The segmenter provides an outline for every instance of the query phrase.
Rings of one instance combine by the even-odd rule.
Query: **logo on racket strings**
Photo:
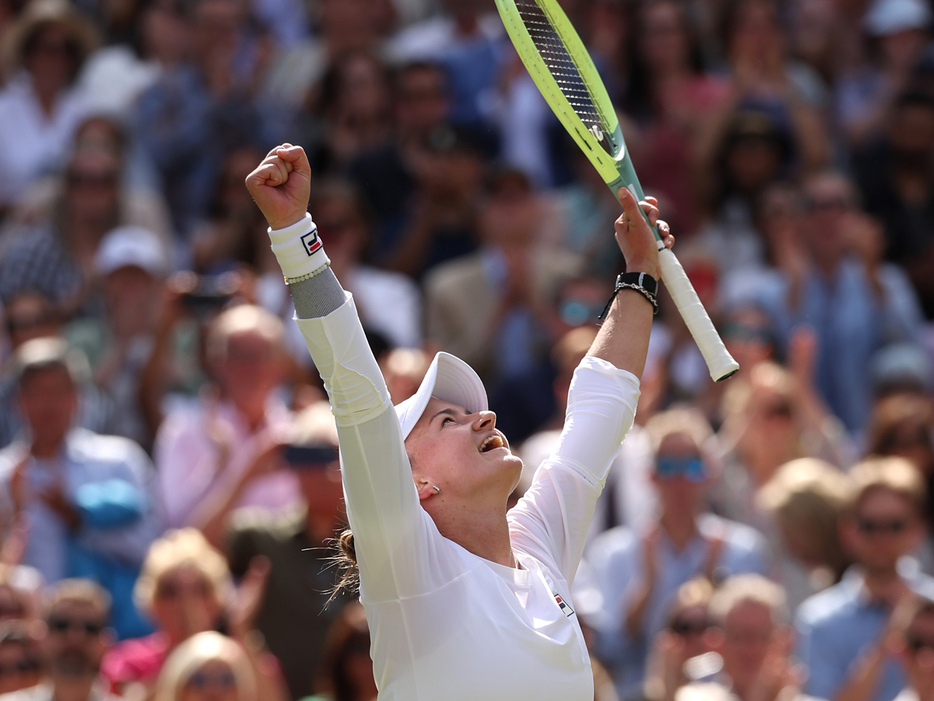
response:
[[[318,231],[316,226],[314,229],[301,237],[301,241],[306,252],[310,257],[323,246],[318,236]]]

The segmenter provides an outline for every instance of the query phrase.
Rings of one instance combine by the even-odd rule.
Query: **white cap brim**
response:
[[[457,357],[445,352],[438,352],[433,359],[425,376],[415,394],[394,407],[402,428],[403,439],[407,438],[423,413],[432,397],[461,406],[471,413],[488,410],[488,398],[482,381],[475,371],[466,363]]]

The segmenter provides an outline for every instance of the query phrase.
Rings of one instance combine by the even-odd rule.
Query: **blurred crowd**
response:
[[[620,206],[552,114],[518,59],[489,0],[0,0],[0,700],[5,701],[289,701],[374,701],[376,693],[363,608],[346,593],[334,594],[333,537],[344,526],[336,428],[244,177],[274,144],[286,141],[306,147],[315,177],[310,207],[339,279],[352,293],[395,403],[414,393],[436,349],[460,355],[484,378],[498,424],[527,465],[516,499],[558,439],[573,369],[587,351],[622,260],[611,233]],[[618,453],[599,504],[572,603],[591,645],[597,701],[894,701],[934,700],[934,354],[934,10],[925,0],[561,0],[609,87],[640,180],[673,227],[679,258],[742,370],[715,385],[670,299],[661,296],[635,426]]]

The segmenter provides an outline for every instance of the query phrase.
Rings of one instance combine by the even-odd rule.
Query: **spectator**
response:
[[[687,6],[671,0],[654,0],[639,7],[637,41],[625,98],[622,103],[638,123],[639,139],[626,138],[634,148],[633,157],[644,188],[666,202],[666,213],[674,230],[685,236],[695,232],[698,224],[693,185],[698,175],[693,158],[692,141],[728,97],[728,82],[703,71],[703,59],[698,37],[694,31]]]
[[[772,577],[785,588],[790,609],[794,612],[806,598],[839,582],[850,562],[840,538],[839,529],[849,490],[848,478],[835,467],[819,459],[801,458],[782,465],[757,494],[757,503],[768,521],[766,530],[774,557]]]
[[[660,513],[647,532],[635,533],[624,527],[611,529],[595,540],[588,550],[588,561],[593,569],[593,582],[602,597],[602,605],[593,620],[597,637],[595,653],[613,673],[621,699],[641,688],[650,644],[665,626],[673,599],[681,585],[697,576],[716,578],[748,572],[765,573],[767,552],[763,537],[752,529],[702,512],[703,492],[710,477],[709,454],[712,432],[705,420],[694,410],[674,409],[654,416],[645,426],[655,452],[655,467],[652,479],[658,493]]]
[[[154,701],[209,701],[216,699],[235,701],[259,701],[266,698],[260,696],[243,648],[234,641],[214,631],[206,631],[192,637],[177,648],[167,661],[157,683]]]
[[[926,3],[918,0],[876,0],[869,5],[864,21],[864,32],[868,46],[868,62],[847,75],[842,75],[838,81],[836,100],[836,117],[844,129],[850,146],[859,148],[878,136],[893,100],[908,86],[914,68],[925,46],[931,37],[930,32],[932,20],[931,10]]]
[[[705,634],[709,626],[709,605],[714,592],[713,586],[708,579],[701,577],[686,582],[678,588],[666,628],[658,633],[652,643],[652,648],[648,662],[642,695],[648,701],[672,701],[678,689],[691,681],[687,674],[689,659],[696,666],[699,661],[710,659]]]
[[[41,614],[39,610],[39,595],[44,584],[41,573],[34,568],[23,565],[0,564],[0,622],[21,620],[29,623],[39,619]]]
[[[33,687],[40,683],[42,672],[36,641],[29,625],[21,621],[10,621],[0,624],[0,695]]]
[[[96,46],[95,30],[67,0],[32,0],[4,35],[6,63],[3,72],[7,81],[0,95],[0,192],[0,212],[12,205],[38,177],[61,166],[77,125],[86,113],[87,107],[82,97],[73,87],[83,61]]]
[[[454,162],[449,174],[471,176],[448,183],[442,178],[435,182],[432,175],[444,166],[444,159],[432,157],[431,141],[449,129],[449,92],[447,76],[442,67],[434,63],[414,62],[402,66],[395,71],[392,84],[393,139],[390,143],[361,154],[349,167],[349,174],[374,214],[375,223],[373,247],[369,259],[380,264],[391,259],[404,238],[405,228],[418,224],[431,230],[438,228],[472,231],[482,166],[478,157],[445,160]],[[424,267],[420,258],[416,266],[403,272],[411,273]],[[467,171],[453,169],[454,165],[470,167]]]
[[[136,105],[135,124],[143,151],[155,166],[162,183],[162,190],[168,202],[176,232],[184,238],[190,236],[196,225],[208,215],[211,198],[220,174],[220,167],[227,152],[245,144],[262,147],[277,140],[278,132],[285,128],[281,121],[288,111],[274,108],[278,103],[271,98],[264,102],[265,109],[259,109],[256,93],[269,51],[268,37],[257,33],[250,21],[248,5],[244,0],[200,0],[191,6],[189,20],[195,53],[190,61],[167,67],[156,83],[141,95]]]
[[[141,609],[147,612],[157,627],[156,632],[147,637],[119,642],[104,657],[102,671],[114,690],[130,698],[145,697],[151,693],[167,658],[186,641],[203,632],[220,628],[226,615],[234,639],[243,644],[258,687],[264,692],[263,699],[280,699],[282,692],[282,682],[277,663],[258,641],[253,622],[262,594],[264,571],[258,566],[246,575],[240,594],[236,597],[225,559],[194,529],[170,530],[151,547],[133,593]]]
[[[934,169],[930,166],[934,147],[934,96],[924,90],[907,89],[895,98],[886,116],[883,134],[854,155],[853,174],[865,201],[866,211],[880,219],[884,227],[884,237],[879,254],[903,267],[920,298],[926,317],[934,319],[934,294],[931,272],[934,261],[934,248],[931,244],[929,233],[934,225]]]
[[[901,642],[902,661],[906,669],[908,684],[897,697],[897,701],[930,701],[934,696],[934,600],[922,599],[916,605]]]
[[[604,489],[597,501],[588,538],[589,543],[602,532],[621,525],[637,532],[649,527],[654,519],[658,500],[651,481],[653,454],[648,437],[640,424],[636,423],[627,435],[610,469]],[[597,334],[597,326],[586,324],[570,330],[559,339],[552,350],[551,357],[556,373],[551,388],[554,395],[555,409],[552,420],[522,443],[518,452],[523,460],[523,470],[518,489],[523,494],[531,483],[535,471],[554,451],[561,435],[560,422],[566,414],[568,395],[573,372],[592,344]]]
[[[573,272],[576,260],[568,253],[539,245],[539,233],[542,220],[528,179],[519,171],[507,170],[499,173],[492,182],[488,201],[482,216],[481,228],[484,247],[477,253],[435,268],[426,280],[426,327],[428,336],[443,348],[468,362],[491,387],[505,379],[528,371],[542,361],[544,349],[549,346],[548,331],[543,321],[546,300],[551,299],[563,276]]]
[[[317,696],[307,697],[302,701],[376,701],[377,690],[370,658],[370,634],[362,606],[356,601],[345,606],[340,615],[330,626],[319,666],[317,686],[321,691]]]
[[[347,182],[320,180],[316,183],[309,207],[314,211],[319,233],[328,243],[332,270],[341,275],[347,290],[353,294],[365,328],[383,335],[395,347],[416,348],[422,343],[421,319],[422,314],[420,293],[415,284],[405,275],[378,269],[363,263],[370,241],[372,223],[358,193]]]
[[[210,543],[221,545],[230,512],[238,506],[264,506],[276,509],[295,504],[299,494],[298,481],[294,474],[280,469],[281,431],[291,420],[291,415],[276,391],[283,377],[283,328],[280,320],[262,308],[241,304],[222,312],[211,324],[206,343],[208,370],[216,382],[216,393],[205,393],[194,408],[181,408],[167,415],[157,435],[154,452],[168,524],[174,527],[193,525],[204,531]]]
[[[71,698],[76,701],[119,701],[118,697],[106,693],[99,684],[98,673],[102,656],[112,641],[112,631],[107,627],[110,610],[110,600],[106,591],[92,581],[80,579],[66,579],[54,585],[49,592],[45,615],[46,633],[40,642],[45,672],[42,684],[0,696],[5,701],[58,701]]]
[[[95,288],[94,260],[101,241],[108,232],[122,225],[137,224],[167,236],[168,227],[160,216],[159,202],[144,194],[135,193],[122,184],[123,161],[120,153],[108,147],[86,146],[74,151],[63,178],[64,182],[60,189],[54,185],[51,193],[39,193],[35,202],[24,206],[23,223],[14,222],[9,235],[10,247],[0,259],[0,298],[4,303],[24,291],[38,291],[58,306],[66,317],[78,313],[82,315],[103,315],[102,302]],[[168,243],[161,239],[162,255],[167,257]]]
[[[232,573],[243,576],[257,556],[268,559],[270,566],[265,595],[256,619],[257,628],[282,665],[293,698],[298,699],[323,690],[315,686],[314,669],[325,654],[325,636],[329,626],[340,616],[347,597],[331,596],[337,581],[329,556],[329,547],[344,521],[336,426],[327,402],[320,402],[305,409],[296,419],[295,430],[285,454],[289,468],[297,476],[304,507],[287,512],[258,509],[242,510],[234,518],[228,540],[228,551]]]
[[[871,408],[871,387],[869,382],[854,382],[853,378],[868,377],[873,355],[887,344],[917,340],[922,318],[916,295],[902,270],[882,260],[882,230],[877,222],[858,210],[855,187],[842,175],[826,172],[811,177],[804,186],[808,215],[796,238],[785,242],[792,250],[775,255],[784,262],[780,278],[766,282],[754,293],[776,319],[784,341],[789,342],[795,327],[802,324],[810,325],[817,335],[816,355],[813,362],[814,382],[823,400],[851,433],[857,433],[865,427]]]
[[[20,406],[30,434],[0,452],[0,481],[4,486],[0,508],[5,532],[15,526],[14,535],[26,537],[21,545],[23,563],[36,567],[50,584],[68,576],[88,576],[104,584],[113,600],[112,624],[120,637],[138,635],[149,631],[132,602],[131,590],[146,550],[162,526],[152,490],[152,465],[140,446],[126,439],[73,428],[78,395],[66,343],[59,339],[36,339],[23,345],[16,354]]]
[[[712,499],[716,511],[727,517],[761,529],[767,527],[756,502],[756,492],[772,478],[782,465],[797,458],[810,457],[819,458],[840,466],[849,464],[850,451],[844,429],[838,420],[827,412],[811,387],[775,362],[765,361],[748,370],[748,383],[737,382],[728,388],[724,397],[725,419],[720,432],[724,453],[722,476],[712,491]],[[813,334],[804,339],[802,331],[796,342],[795,355],[813,355]]]
[[[709,609],[712,628],[708,637],[712,649],[721,655],[722,669],[717,681],[732,692],[732,698],[742,701],[804,700],[809,698],[802,695],[801,688],[804,672],[790,657],[793,636],[788,624],[788,611],[782,587],[759,575],[740,575],[727,580],[713,596]]]
[[[168,264],[158,238],[151,231],[138,227],[119,227],[106,234],[95,256],[95,272],[100,276],[105,314],[103,324],[88,320],[75,322],[70,326],[68,335],[74,344],[84,348],[91,361],[95,384],[107,391],[116,406],[116,420],[111,432],[129,438],[146,447],[151,447],[154,436],[150,432],[142,414],[139,400],[140,376],[151,352],[162,283],[168,271]]]
[[[925,497],[923,482],[914,467],[901,457],[866,459],[851,470],[853,488],[848,510],[841,527],[842,540],[857,566],[848,571],[840,583],[804,602],[798,610],[796,618],[799,657],[810,672],[805,691],[816,696],[839,701],[891,701],[906,684],[905,676],[885,648],[885,633],[897,605],[912,592],[928,596],[934,595],[934,580],[906,567],[899,568],[899,562],[917,546],[925,531],[921,515]]]
[[[306,99],[306,115],[300,115],[305,125],[303,142],[307,147],[315,174],[340,174],[359,154],[380,149],[387,143],[391,134],[390,76],[387,68],[374,54],[358,51],[344,54],[337,60],[333,61],[317,86]]]
[[[64,329],[60,312],[48,298],[37,292],[23,292],[10,299],[4,309],[4,317],[10,351],[14,352],[28,341],[38,338],[64,336]],[[79,406],[75,424],[97,433],[112,434],[117,421],[114,402],[106,393],[87,378],[82,377],[79,386]],[[0,372],[0,448],[8,446],[24,428],[23,418],[19,408],[17,376],[8,366],[5,372]]]

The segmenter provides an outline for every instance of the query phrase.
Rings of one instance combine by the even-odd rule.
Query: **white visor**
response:
[[[445,352],[437,352],[424,378],[415,394],[394,407],[402,428],[403,440],[407,437],[418,421],[432,397],[461,406],[471,413],[488,410],[488,401],[485,389],[481,379],[469,365],[457,357]]]

